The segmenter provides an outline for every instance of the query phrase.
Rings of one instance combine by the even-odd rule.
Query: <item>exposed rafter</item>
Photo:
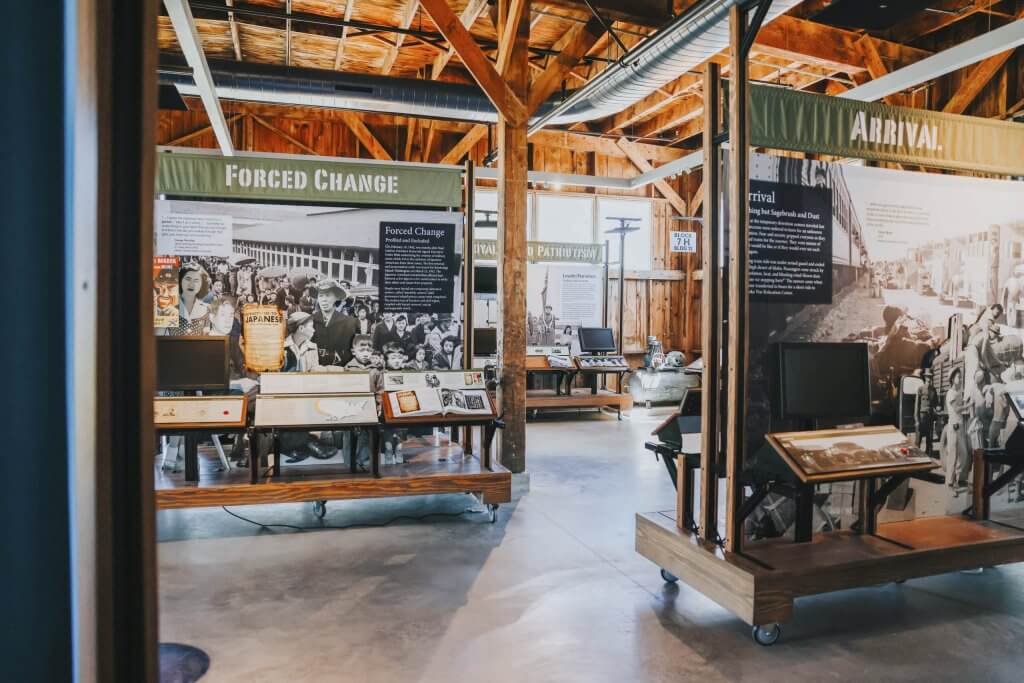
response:
[[[488,7],[488,0],[470,0],[466,7],[460,15],[460,21],[467,29],[471,28]],[[451,59],[455,54],[454,47],[450,47],[435,58],[432,65],[430,78],[434,80],[438,79]]]
[[[337,44],[334,65],[334,69],[339,71],[343,60],[346,40],[349,30],[349,26],[343,26]],[[356,0],[347,0],[345,10],[343,17],[344,21],[350,21],[353,10],[356,4]]]
[[[179,44],[187,62],[193,73],[193,78],[214,132],[221,152],[226,156],[234,156],[234,150],[231,134],[217,98],[213,81],[202,47],[191,11],[186,0],[163,0],[178,39]]]
[[[515,94],[484,54],[460,20],[454,14],[445,0],[421,0],[421,4],[459,56],[463,63],[499,112],[512,122],[524,121],[526,117],[525,105]]]
[[[405,38],[404,34],[399,33],[395,35],[394,42],[389,48],[387,52],[380,72],[384,75],[390,74]],[[408,29],[416,15],[419,8],[419,0],[407,0],[408,3],[402,13],[399,22],[399,26],[403,29]]]
[[[592,19],[585,24],[580,25],[568,32],[556,46],[560,53],[532,83],[527,108],[531,115],[553,93],[558,89],[563,81],[604,32],[601,22],[596,19]]]
[[[371,156],[375,159],[389,161],[393,159],[384,147],[369,129],[359,115],[354,112],[342,112],[342,119],[354,134],[363,146],[370,152]]]

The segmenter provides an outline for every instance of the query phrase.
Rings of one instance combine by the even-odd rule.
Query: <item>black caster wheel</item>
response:
[[[496,504],[488,504],[489,523],[494,524],[497,520],[497,511],[499,506]]]
[[[326,514],[326,501],[322,500],[320,501],[315,501],[313,504],[313,511],[315,516],[320,519],[324,518]]]
[[[664,569],[660,569],[660,574],[663,580],[667,583],[673,584],[678,582],[679,578],[670,572]]]
[[[761,626],[753,626],[751,633],[753,640],[758,644],[762,646],[771,646],[777,642],[781,634],[781,627],[777,624],[770,624]]]

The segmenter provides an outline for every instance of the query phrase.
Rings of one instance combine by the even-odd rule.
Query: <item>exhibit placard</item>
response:
[[[467,389],[484,388],[486,385],[483,370],[468,370],[429,372],[405,372],[397,371],[384,373],[383,382],[384,391],[421,388],[434,388]]]
[[[201,397],[154,397],[154,425],[159,428],[207,426],[232,427],[241,427],[245,425],[246,411],[246,396],[205,396]]]
[[[173,328],[179,326],[179,278],[180,258],[173,256],[155,256],[153,268],[154,328]]]
[[[451,313],[454,303],[454,279],[456,274],[455,237],[457,226],[453,223],[421,223],[389,221],[380,223],[380,260],[383,277],[380,290],[381,310],[386,313],[422,312],[433,315]]]
[[[206,256],[229,257],[232,252],[232,216],[220,214],[207,214],[179,213],[168,210],[166,202],[157,202],[157,208],[155,225],[156,241],[156,254],[188,254],[194,257]]]
[[[377,423],[378,419],[376,401],[372,394],[351,396],[298,395],[294,396],[258,396],[256,400],[253,425],[257,427],[306,427],[347,425],[371,425]]]
[[[697,253],[697,236],[696,232],[690,231],[671,231],[670,236],[671,240],[670,245],[671,252],[676,253]]]
[[[750,264],[749,282],[750,300],[755,301],[772,301],[808,304],[815,303],[830,303],[832,299],[832,227],[831,194],[828,188],[810,187],[782,183],[751,180],[749,196],[750,227],[749,232]]]
[[[156,193],[184,197],[274,200],[298,202],[326,202],[350,205],[397,205],[423,207],[459,207],[462,193],[461,169],[419,165],[376,163],[327,159],[299,159],[278,157],[218,156],[184,153],[162,153],[157,155]]]
[[[765,147],[875,160],[1013,175],[1024,175],[1024,127],[1017,123],[924,110],[801,92],[783,88],[750,86],[750,138],[752,147]]]
[[[372,391],[370,376],[368,372],[349,371],[343,372],[339,371],[319,372],[265,372],[260,375],[259,381],[261,393],[278,395],[295,394],[344,394],[367,393]]]

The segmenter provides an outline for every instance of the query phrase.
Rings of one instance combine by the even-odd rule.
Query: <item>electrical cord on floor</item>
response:
[[[414,521],[422,521],[429,518],[440,517],[456,518],[471,513],[481,513],[487,511],[476,508],[468,508],[458,513],[429,513],[421,515],[399,515],[379,523],[356,523],[345,525],[331,525],[325,524],[313,526],[302,526],[279,523],[262,523],[235,513],[226,506],[221,506],[223,511],[240,520],[259,527],[268,529],[273,528],[283,528],[302,532],[307,531],[314,531],[324,529],[341,530],[345,529],[386,527],[401,520]]]

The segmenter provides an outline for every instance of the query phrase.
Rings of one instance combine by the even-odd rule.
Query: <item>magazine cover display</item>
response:
[[[393,417],[415,417],[431,415],[452,416],[488,416],[494,413],[486,388],[483,371],[479,370],[441,372],[386,372],[382,382]]]

